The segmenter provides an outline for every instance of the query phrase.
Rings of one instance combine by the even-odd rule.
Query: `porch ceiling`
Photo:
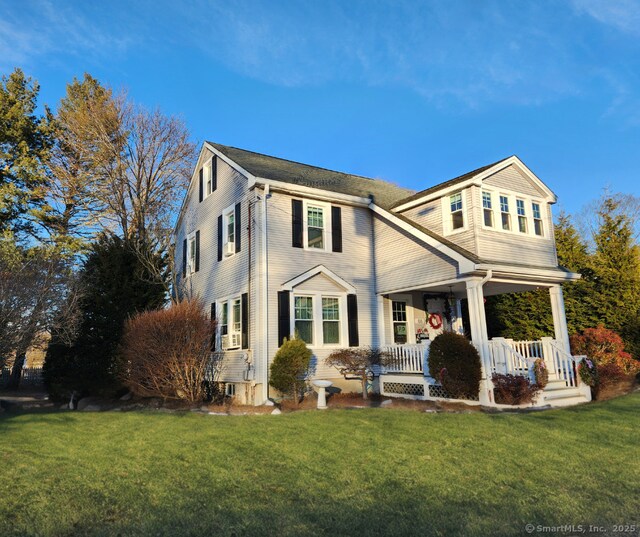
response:
[[[541,282],[503,281],[497,281],[491,280],[483,285],[483,292],[484,296],[490,296],[502,294],[524,292],[543,288],[546,289],[554,284]],[[465,280],[448,283],[419,286],[412,290],[418,292],[438,294],[448,294],[453,293],[456,298],[467,298],[466,285]],[[408,290],[398,292],[409,292]]]

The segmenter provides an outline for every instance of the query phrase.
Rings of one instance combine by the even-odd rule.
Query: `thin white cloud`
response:
[[[573,0],[573,7],[580,13],[584,13],[592,17],[601,23],[612,26],[619,30],[636,36],[640,36],[640,3],[636,0]]]

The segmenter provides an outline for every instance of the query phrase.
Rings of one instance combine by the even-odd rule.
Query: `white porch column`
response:
[[[553,285],[549,290],[554,328],[556,341],[560,344],[569,355],[570,353],[570,347],[569,340],[562,289],[560,285]]]
[[[488,336],[484,304],[483,285],[484,281],[481,279],[475,279],[466,281],[466,287],[468,303],[470,326],[472,341],[477,345],[481,360],[483,381],[481,379],[479,398],[481,404],[486,406],[492,404],[492,396],[491,369],[487,366],[490,362],[490,352],[488,342]]]

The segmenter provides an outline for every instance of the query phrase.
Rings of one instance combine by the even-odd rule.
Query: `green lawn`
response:
[[[637,522],[640,493],[640,393],[614,400],[571,409],[522,414],[433,414],[387,409],[310,411],[274,416],[219,416],[141,412],[3,414],[0,418],[0,535],[54,536],[79,535],[383,535],[523,535],[525,525],[589,524],[606,525]]]

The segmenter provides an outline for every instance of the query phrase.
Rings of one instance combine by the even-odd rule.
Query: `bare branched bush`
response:
[[[182,399],[192,403],[201,402],[205,397],[205,381],[210,381],[211,371],[218,369],[212,361],[221,360],[221,356],[211,352],[211,343],[215,328],[215,320],[211,320],[205,315],[203,305],[199,300],[186,300],[172,305],[166,309],[145,312],[137,315],[127,322],[121,348],[123,383],[136,395],[160,397],[167,399]]]
[[[360,380],[362,387],[362,391],[363,399],[367,399],[368,383],[373,379],[375,366],[383,367],[391,364],[392,357],[389,353],[373,347],[362,347],[360,348],[347,348],[334,351],[325,361],[327,365],[336,367],[339,371],[347,380],[354,379]]]

